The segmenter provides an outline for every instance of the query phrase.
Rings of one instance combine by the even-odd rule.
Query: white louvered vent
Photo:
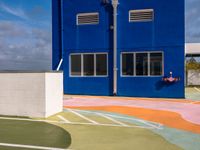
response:
[[[153,21],[154,19],[154,10],[152,9],[143,9],[141,10],[130,10],[129,13],[129,22],[144,22]]]
[[[81,14],[77,14],[77,25],[82,25],[95,24],[99,24],[99,13],[79,13]]]

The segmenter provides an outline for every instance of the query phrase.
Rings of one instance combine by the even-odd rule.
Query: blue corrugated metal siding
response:
[[[143,0],[119,0],[118,15],[118,86],[117,91],[120,96],[154,97],[161,97],[180,98],[184,97],[184,0],[158,0],[153,0],[149,1]],[[102,95],[112,95],[113,89],[113,32],[110,28],[113,22],[112,11],[112,5],[103,6],[100,0],[89,0],[85,1],[81,0],[64,0],[62,6],[64,11],[62,17],[64,28],[63,35],[64,65],[64,92],[68,94],[79,94]],[[164,75],[169,77],[169,72],[172,71],[174,76],[180,77],[182,81],[172,84],[167,84],[162,82],[162,77],[121,77],[121,73],[120,62],[121,52],[130,52],[130,51],[134,52],[157,51],[162,51],[164,54]],[[72,53],[94,53],[97,52],[107,52],[109,56],[109,73],[108,77],[69,77],[69,55]],[[60,58],[61,51],[59,51],[62,44],[59,43],[60,38],[58,21],[61,16],[58,12],[57,7],[57,2],[60,0],[53,0],[53,18],[58,18],[53,21],[54,36],[53,34],[53,67],[55,70],[55,66]],[[133,10],[136,9],[154,9],[154,20],[151,22],[129,22],[129,10]],[[99,12],[100,16],[100,21],[98,25],[92,25],[76,26],[76,17],[77,13],[87,13],[90,12]]]
[[[62,49],[62,45],[61,40],[62,42],[61,35],[61,1],[59,0],[52,0],[52,25],[53,23],[52,30],[53,36],[52,36],[53,41],[52,50],[53,48],[52,55],[52,60],[53,58],[52,65],[52,69],[55,70],[56,70],[60,60],[62,58],[62,54],[61,49]]]
[[[65,11],[63,16],[64,24],[65,24],[64,35],[66,35],[64,38],[65,43],[64,44],[65,53],[64,60],[64,89],[65,93],[74,94],[80,94],[103,95],[111,95],[112,93],[112,35],[112,31],[109,29],[112,24],[112,7],[110,6],[106,7],[101,5],[100,1],[95,0],[85,1],[69,0],[63,2],[64,9]],[[92,53],[94,52],[107,52],[109,56],[109,77],[69,77],[69,53]],[[99,25],[92,25],[76,26],[76,17],[77,13],[86,13],[89,12],[100,12],[100,21]]]

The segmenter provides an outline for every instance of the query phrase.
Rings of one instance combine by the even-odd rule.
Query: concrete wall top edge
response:
[[[32,73],[64,73],[61,71],[0,71],[0,73],[12,73],[10,74],[15,73],[22,73],[26,74],[27,72],[27,74]]]

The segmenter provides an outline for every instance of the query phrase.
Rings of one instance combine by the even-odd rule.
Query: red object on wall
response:
[[[164,82],[168,82],[171,83],[180,81],[180,77],[173,77],[173,73],[171,71],[170,73],[170,77],[165,77],[162,79]]]

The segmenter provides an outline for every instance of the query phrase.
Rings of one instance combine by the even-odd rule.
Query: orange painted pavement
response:
[[[155,110],[140,108],[129,107],[117,106],[105,106],[95,107],[91,106],[93,107],[64,107],[67,108],[71,108],[85,110],[95,110],[111,112],[116,113],[133,116],[139,118],[146,120],[155,122],[160,123],[169,127],[180,129],[200,134],[200,125],[194,124],[183,119],[178,113],[166,111]]]

